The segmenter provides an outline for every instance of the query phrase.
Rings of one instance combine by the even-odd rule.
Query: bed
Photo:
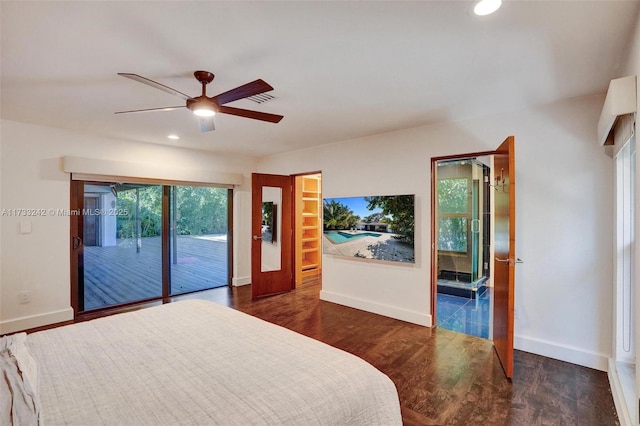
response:
[[[34,405],[38,405],[40,418],[44,425],[175,425],[402,425],[396,388],[388,377],[360,358],[307,337],[232,309],[205,300],[186,300],[30,334],[24,343],[37,367],[34,389]]]

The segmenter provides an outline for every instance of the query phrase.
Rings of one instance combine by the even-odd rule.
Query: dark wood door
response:
[[[84,223],[83,242],[85,246],[95,246],[99,245],[99,216],[97,211],[99,207],[99,199],[96,197],[84,197],[84,211],[90,213],[83,216]]]
[[[509,379],[513,376],[514,306],[515,266],[518,260],[515,254],[515,170],[514,137],[510,136],[499,146],[494,155],[495,202],[494,261],[494,286],[493,339],[496,352],[506,375]]]
[[[291,176],[260,174],[253,173],[252,179],[252,296],[257,297],[286,292],[294,288],[292,256],[293,241],[292,222],[293,180]]]

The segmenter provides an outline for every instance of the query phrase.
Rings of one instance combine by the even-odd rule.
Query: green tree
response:
[[[334,200],[324,200],[323,207],[323,224],[325,230],[348,229],[355,227],[361,218],[353,213],[354,212],[345,205]]]
[[[396,196],[379,196],[365,197],[365,200],[368,204],[367,209],[372,210],[377,207],[382,209],[383,216],[391,216],[391,218],[387,218],[386,222],[390,225],[397,239],[410,244],[414,244],[414,230],[415,226],[414,211],[414,195],[400,195]]]
[[[438,213],[442,214],[461,213],[467,213],[468,209],[468,198],[469,194],[467,178],[453,178],[451,179],[442,179],[438,181]]]
[[[378,222],[383,223],[388,223],[388,220],[383,213],[373,213],[373,214],[366,216],[363,220],[363,222],[368,223]]]
[[[197,235],[223,233],[227,233],[227,190],[223,188],[217,188],[193,186],[175,186],[173,190],[177,208],[176,217],[176,231],[178,235]]]
[[[438,249],[443,250],[461,252],[466,252],[468,243],[467,230],[467,218],[470,214],[469,209],[469,180],[465,177],[460,178],[453,178],[441,179],[438,181],[437,194],[437,205],[439,217],[438,224]]]
[[[135,238],[137,225],[136,218],[136,203],[137,196],[139,196],[141,233],[141,237],[151,237],[161,235],[162,223],[162,187],[157,185],[150,186],[142,185],[139,186],[130,185],[120,188],[117,194],[117,208],[122,211],[126,210],[129,215],[119,215],[117,218],[117,234],[118,238]]]
[[[171,213],[175,215],[177,235],[197,235],[223,233],[227,233],[227,190],[223,188],[217,188],[193,186],[173,186],[172,195],[175,199],[176,211]],[[126,184],[118,186],[117,197],[117,205],[118,209],[129,212],[126,216],[122,215],[117,217],[117,238],[136,238],[136,198],[138,193],[140,211],[141,237],[147,237],[160,236],[162,231],[162,185],[130,185]]]

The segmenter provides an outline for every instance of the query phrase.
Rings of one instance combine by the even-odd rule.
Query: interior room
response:
[[[640,377],[635,368],[639,298],[635,244],[635,118],[640,98],[636,77],[640,72],[640,1],[503,1],[494,14],[476,15],[474,1],[379,2],[1,1],[0,10],[0,335],[16,335],[13,344],[31,349],[38,368],[43,418],[53,424],[84,413],[55,408],[50,384],[64,382],[67,391],[85,395],[93,382],[117,396],[117,384],[97,369],[73,385],[72,363],[90,368],[118,355],[130,381],[151,379],[160,340],[175,357],[167,381],[186,388],[187,366],[206,369],[206,359],[226,353],[248,366],[261,365],[249,354],[268,354],[280,379],[292,368],[313,380],[332,377],[343,381],[323,384],[322,391],[297,395],[283,378],[288,406],[254,382],[264,379],[258,370],[222,396],[224,413],[252,411],[227,395],[266,395],[261,418],[237,417],[237,424],[260,423],[269,416],[284,424],[301,399],[330,407],[317,393],[336,396],[351,386],[369,399],[349,401],[343,411],[367,413],[367,424],[548,424],[561,417],[574,424],[638,424]],[[359,197],[368,198],[412,195],[411,261],[375,257],[382,243],[362,238],[365,255],[328,253],[323,210],[325,201]],[[464,214],[453,201],[438,212],[437,161],[461,167],[471,161]],[[398,245],[398,214],[387,214],[383,221],[355,222],[345,233],[373,232]],[[191,414],[173,414],[161,399],[152,401],[163,415],[198,424],[217,423],[193,389]],[[484,321],[452,318],[437,296],[460,291]],[[227,317],[222,336],[260,330],[261,337],[218,344],[200,321]],[[144,404],[144,399],[112,397],[104,404],[129,404],[122,413],[108,412],[112,423]],[[124,335],[141,349],[131,349],[115,337],[94,338],[130,326]],[[298,362],[316,351],[328,356],[311,368]],[[341,423],[336,413],[322,411],[325,424]],[[216,383],[214,373],[204,369],[202,385]],[[183,351],[204,357],[181,365]],[[277,347],[279,337],[285,339],[294,356]],[[51,346],[68,347],[69,351],[46,356]],[[439,243],[438,227],[452,239]],[[92,360],[75,358],[92,348]],[[312,420],[319,407],[304,411]],[[244,368],[229,362],[230,373]],[[144,397],[159,397],[150,387]],[[471,234],[455,233],[463,225]]]

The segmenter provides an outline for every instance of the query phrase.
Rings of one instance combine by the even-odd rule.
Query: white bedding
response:
[[[390,379],[362,359],[307,337],[215,303],[201,300],[188,300],[30,334],[27,343],[38,365],[41,416],[45,425],[211,425],[398,425],[402,423],[396,388]]]

